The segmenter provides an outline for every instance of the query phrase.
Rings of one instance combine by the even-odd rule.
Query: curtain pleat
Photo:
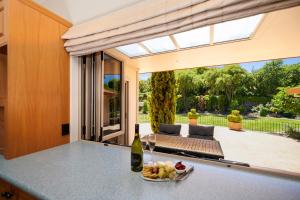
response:
[[[143,41],[154,38],[173,34],[218,23],[250,16],[300,5],[300,0],[212,0],[181,0],[181,4],[175,5],[170,5],[179,1],[175,0],[155,0],[151,8],[158,8],[158,3],[160,3],[160,10],[158,11],[148,12],[147,18],[143,20],[140,15],[135,21],[133,17],[128,20],[124,19],[122,23],[118,17],[122,16],[126,16],[126,8],[118,12],[123,13],[113,13],[109,16],[104,17],[70,29],[63,37],[66,40],[65,45],[66,49],[70,54],[75,56],[84,55],[111,48]],[[103,19],[107,20],[111,19],[111,23],[109,27],[104,27],[100,25]],[[147,1],[135,7],[142,8],[146,7],[151,1]],[[88,30],[80,31],[80,27],[82,28],[87,26],[92,26]],[[127,12],[133,11],[134,6],[130,8],[127,8]],[[170,6],[169,10],[163,6]],[[118,18],[118,21],[115,25],[114,23]],[[127,13],[127,15],[133,15],[131,13]]]

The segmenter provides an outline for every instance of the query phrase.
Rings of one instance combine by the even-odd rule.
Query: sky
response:
[[[269,60],[265,61],[252,62],[244,63],[239,64],[246,70],[250,72],[255,71],[259,69],[264,66],[265,63],[271,61]],[[300,57],[295,57],[297,58],[292,58],[282,59],[284,65],[285,64],[293,64],[300,63]],[[146,80],[151,77],[151,73],[141,73],[143,74],[139,74],[139,79],[142,80]],[[220,67],[222,66],[217,66]]]
[[[109,81],[115,78],[116,79],[120,79],[120,75],[116,74],[112,75],[111,74],[109,75],[105,74],[107,75],[104,75],[104,83],[107,84],[108,84]]]

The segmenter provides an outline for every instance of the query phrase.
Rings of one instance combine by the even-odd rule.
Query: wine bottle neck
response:
[[[138,132],[135,132],[135,138],[139,139],[138,138],[140,137]]]

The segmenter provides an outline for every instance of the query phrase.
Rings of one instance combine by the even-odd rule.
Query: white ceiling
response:
[[[78,24],[85,21],[92,19],[96,17],[105,15],[109,13],[123,8],[144,0],[33,0],[37,3],[48,9],[67,20],[74,24]]]

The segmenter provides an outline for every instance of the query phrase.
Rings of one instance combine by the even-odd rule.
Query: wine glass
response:
[[[149,135],[148,136],[148,143],[151,154],[151,162],[154,163],[153,160],[153,151],[155,147],[156,141],[156,134],[151,134]]]
[[[143,137],[142,136],[141,140],[143,151],[145,152],[146,149],[147,151],[148,141],[148,135],[147,135]],[[144,157],[145,159],[145,155],[144,153]],[[144,163],[146,163],[145,161]]]
[[[147,135],[141,138],[142,147],[144,151],[147,149],[148,141],[148,136]]]

